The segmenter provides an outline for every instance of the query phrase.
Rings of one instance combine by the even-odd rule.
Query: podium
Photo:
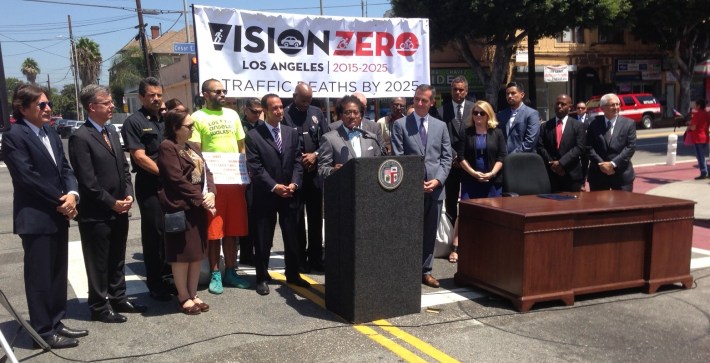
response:
[[[421,312],[421,280],[424,194],[422,188],[424,177],[423,156],[397,156],[393,157],[353,158],[324,180],[325,243],[326,257],[325,282],[325,300],[326,308],[354,324]]]

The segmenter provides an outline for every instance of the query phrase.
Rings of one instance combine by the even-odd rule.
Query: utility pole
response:
[[[141,5],[141,0],[136,0],[136,10],[138,14],[138,18],[139,24],[138,26],[139,30],[139,39],[141,46],[144,58],[146,70],[145,76],[149,78],[152,74],[149,57],[147,46],[147,43],[145,31],[145,26],[143,20],[143,13]]]
[[[331,119],[331,113],[330,102],[330,98],[326,97],[325,99],[326,107],[326,121],[327,119],[328,123],[332,123],[334,120]],[[320,0],[320,14],[322,17],[323,13],[323,2],[324,1]]]
[[[51,89],[50,76],[51,75],[47,74],[47,94],[51,99],[52,94],[50,93],[52,93]]]
[[[74,74],[75,96],[75,107],[77,115],[77,120],[83,120],[83,111],[79,102],[79,89],[78,76],[79,68],[75,42],[73,37],[71,21],[71,17],[72,16],[68,15],[68,20],[69,34],[71,46],[71,58],[73,66]]]

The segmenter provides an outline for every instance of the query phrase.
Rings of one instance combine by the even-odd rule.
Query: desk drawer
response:
[[[632,210],[611,211],[595,212],[576,214],[576,228],[584,227],[588,227],[613,224],[623,224],[646,223],[654,220],[654,213],[653,209],[630,209]]]

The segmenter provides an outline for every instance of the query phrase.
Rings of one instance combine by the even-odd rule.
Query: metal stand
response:
[[[12,306],[3,291],[0,289],[0,303],[20,325],[20,329],[18,329],[18,333],[21,328],[24,328],[29,334],[32,339],[41,347],[43,351],[48,351],[52,349],[31,326],[20,315]],[[12,350],[12,346],[6,341],[4,335],[0,331],[0,342],[6,354],[9,358],[11,362],[16,363],[17,361]],[[2,362],[4,358],[0,358],[0,362]]]

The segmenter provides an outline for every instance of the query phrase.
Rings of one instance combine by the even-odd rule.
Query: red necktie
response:
[[[558,148],[559,150],[561,141],[563,128],[562,120],[560,119],[557,120],[556,130],[557,150]]]

